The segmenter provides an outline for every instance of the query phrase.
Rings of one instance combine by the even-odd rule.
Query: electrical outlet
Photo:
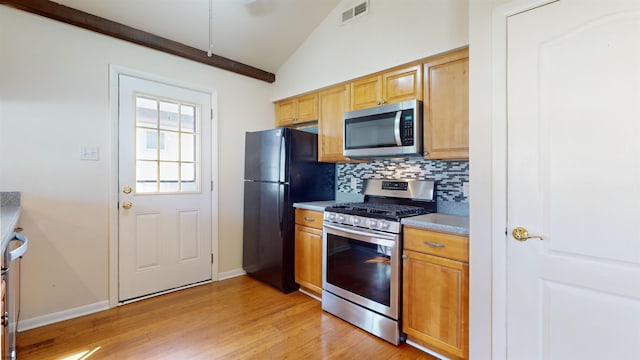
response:
[[[463,196],[468,197],[469,195],[469,183],[467,182],[463,182],[462,185],[462,192]]]
[[[357,179],[354,177],[352,177],[351,180],[351,187],[353,190],[357,189]]]

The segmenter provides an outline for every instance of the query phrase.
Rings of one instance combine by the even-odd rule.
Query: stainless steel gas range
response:
[[[436,212],[435,182],[423,180],[367,180],[365,184],[365,200],[361,203],[338,204],[325,209],[323,227],[323,241],[322,274],[323,278],[322,309],[396,345],[401,341],[400,317],[401,289],[401,263],[402,235],[401,218]]]

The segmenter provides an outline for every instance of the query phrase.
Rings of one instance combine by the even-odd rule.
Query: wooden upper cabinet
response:
[[[290,126],[294,126],[297,124],[318,120],[318,92],[307,94],[288,99],[279,101],[275,103],[275,123],[276,127]]]
[[[422,64],[416,64],[414,65],[396,68],[369,76],[352,81],[350,85],[351,99],[350,110],[356,110],[374,107],[390,103],[395,103],[407,100],[417,99],[422,100]]]
[[[318,143],[319,149],[318,156],[318,160],[322,162],[345,162],[350,160],[343,156],[343,113],[349,109],[349,85],[343,84],[323,90],[318,93],[319,112],[318,127]]]
[[[424,63],[424,148],[427,153],[424,158],[431,159],[469,159],[469,122],[468,118],[469,88],[468,82],[469,76],[469,63],[468,48],[466,48],[432,58]]]

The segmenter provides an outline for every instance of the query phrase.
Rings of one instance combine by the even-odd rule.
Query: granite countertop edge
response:
[[[337,202],[334,200],[330,200],[326,201],[322,201],[302,202],[298,202],[293,204],[293,207],[296,208],[311,210],[316,211],[324,211],[327,206],[332,206]]]
[[[15,228],[18,223],[19,218],[21,214],[21,206],[4,206],[0,208],[0,222],[2,231],[0,241],[3,250],[6,246],[7,242],[10,240]]]
[[[437,213],[433,213],[402,219],[401,224],[431,230],[442,231],[462,235],[469,235],[469,218],[465,216],[455,215]]]

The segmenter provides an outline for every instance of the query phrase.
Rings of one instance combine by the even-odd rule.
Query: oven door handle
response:
[[[377,231],[370,230],[370,231],[358,229],[352,226],[347,226],[324,222],[323,227],[339,231],[346,235],[358,235],[364,237],[372,237],[386,241],[392,242],[388,244],[382,244],[380,245],[392,246],[395,242],[398,236],[397,234],[390,234]],[[381,241],[368,241],[374,243],[378,243]]]
[[[9,257],[8,261],[10,262],[24,255],[24,254],[27,250],[28,246],[28,238],[25,236],[14,232],[12,241],[14,240],[22,243],[19,247],[9,252]]]

